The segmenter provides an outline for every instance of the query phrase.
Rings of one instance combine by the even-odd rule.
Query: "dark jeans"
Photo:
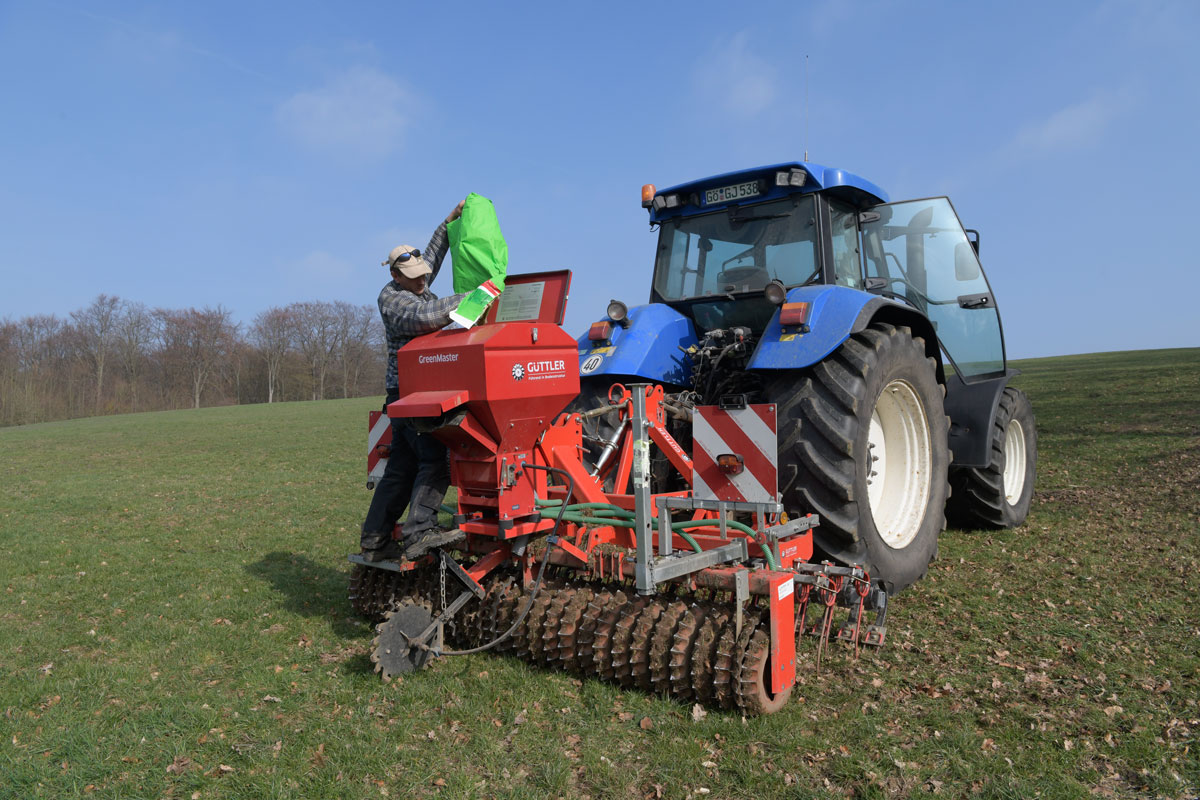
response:
[[[418,433],[407,419],[391,418],[392,438],[391,452],[383,475],[375,489],[372,501],[361,529],[361,547],[365,550],[381,549],[390,540],[397,521],[407,506],[409,513],[401,531],[406,540],[437,526],[438,508],[444,500],[451,479],[446,446],[429,434]],[[396,399],[389,394],[389,402]]]

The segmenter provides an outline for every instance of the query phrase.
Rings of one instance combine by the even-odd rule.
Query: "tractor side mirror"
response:
[[[955,246],[955,279],[960,282],[969,282],[977,280],[981,273],[978,260],[972,247],[968,242],[961,242]]]
[[[964,229],[965,232],[976,255],[978,256],[980,252],[980,235],[977,229]]]

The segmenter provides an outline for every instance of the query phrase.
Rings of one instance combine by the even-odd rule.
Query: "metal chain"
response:
[[[445,555],[439,553],[439,568],[440,590],[440,600],[441,604],[439,608],[439,612],[445,610],[447,606],[446,595],[446,564]]]

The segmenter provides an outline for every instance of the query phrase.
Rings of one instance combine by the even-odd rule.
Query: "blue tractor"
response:
[[[675,417],[674,438],[688,442],[690,412],[695,406],[752,401],[777,404],[779,497],[790,514],[817,513],[821,519],[813,540],[820,555],[841,563],[863,565],[886,592],[897,593],[924,575],[948,518],[962,526],[1003,528],[1020,525],[1028,514],[1034,483],[1037,441],[1033,411],[1026,395],[1011,386],[998,308],[980,263],[978,232],[964,229],[949,199],[942,197],[891,203],[881,188],[851,173],[803,161],[722,174],[661,190],[645,186],[642,199],[658,239],[649,304],[632,307],[618,299],[578,342],[582,393],[575,406],[600,412],[613,382],[663,383]],[[595,412],[585,433],[598,461],[616,421]],[[658,472],[659,488],[670,489],[671,472]]]

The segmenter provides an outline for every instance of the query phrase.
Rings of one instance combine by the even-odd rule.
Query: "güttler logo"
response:
[[[511,373],[514,380],[521,381],[525,375],[525,369],[523,365],[519,363],[513,365]]]

